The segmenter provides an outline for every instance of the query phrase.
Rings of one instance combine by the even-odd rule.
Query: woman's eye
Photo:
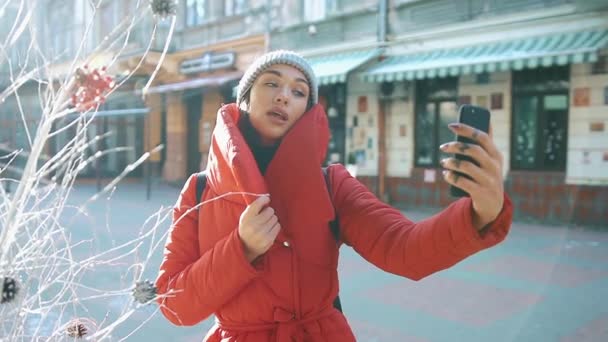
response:
[[[274,82],[267,82],[266,85],[272,87],[277,87],[277,84]]]
[[[301,97],[305,97],[305,93],[301,91],[297,90],[295,90],[294,93],[296,96]]]

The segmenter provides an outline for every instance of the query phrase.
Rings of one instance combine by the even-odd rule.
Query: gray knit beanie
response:
[[[265,70],[272,65],[279,64],[286,64],[294,67],[303,73],[309,84],[310,92],[309,103],[313,105],[318,102],[318,85],[316,77],[312,68],[308,62],[300,55],[292,51],[282,50],[276,50],[265,54],[257,58],[247,69],[240,81],[237,90],[237,95],[236,100],[239,107],[245,99],[246,94],[251,88],[257,77]]]

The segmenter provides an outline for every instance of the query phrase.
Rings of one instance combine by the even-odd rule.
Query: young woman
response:
[[[157,283],[162,314],[176,325],[195,325],[215,313],[217,322],[207,335],[204,341],[333,341],[356,341],[345,316],[333,306],[338,290],[338,250],[341,243],[352,247],[369,262],[386,271],[416,280],[453,265],[463,259],[504,239],[511,225],[512,207],[503,190],[502,157],[490,137],[467,126],[455,124],[450,126],[455,133],[476,139],[480,146],[452,142],[437,148],[448,153],[462,153],[472,156],[481,166],[449,158],[442,163],[446,169],[445,180],[466,190],[472,196],[457,200],[439,214],[417,223],[408,220],[397,210],[379,200],[339,164],[328,167],[329,192],[322,169],[329,140],[329,129],[325,112],[318,103],[318,86],[313,70],[301,56],[289,51],[273,51],[259,58],[249,67],[239,84],[236,104],[225,105],[219,110],[208,159],[207,182],[201,202],[212,200],[196,209],[196,175],[191,176],[185,185],[174,209],[173,221]],[[339,224],[339,242],[328,227],[336,214]],[[471,176],[473,180],[457,177],[451,170],[457,170]]]

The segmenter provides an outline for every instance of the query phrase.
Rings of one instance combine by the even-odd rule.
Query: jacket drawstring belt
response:
[[[299,342],[303,341],[303,335],[300,326],[307,323],[319,320],[336,312],[334,308],[330,306],[316,314],[308,316],[299,320],[295,320],[293,312],[277,307],[274,311],[274,317],[275,323],[261,324],[249,324],[227,323],[216,320],[216,324],[223,330],[227,331],[248,332],[253,332],[276,329],[276,342],[291,342],[295,341]]]

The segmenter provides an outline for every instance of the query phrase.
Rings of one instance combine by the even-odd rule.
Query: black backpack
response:
[[[205,170],[197,174],[196,185],[196,193],[197,203],[201,202],[203,192],[206,186],[207,179]],[[339,223],[338,218],[336,213],[334,220],[329,223],[329,227],[337,243],[339,243],[340,234],[339,227]],[[328,191],[331,191],[330,183],[327,171],[327,168],[322,168],[324,176]],[[342,308],[340,299],[338,294],[333,303],[333,306],[342,313]]]

